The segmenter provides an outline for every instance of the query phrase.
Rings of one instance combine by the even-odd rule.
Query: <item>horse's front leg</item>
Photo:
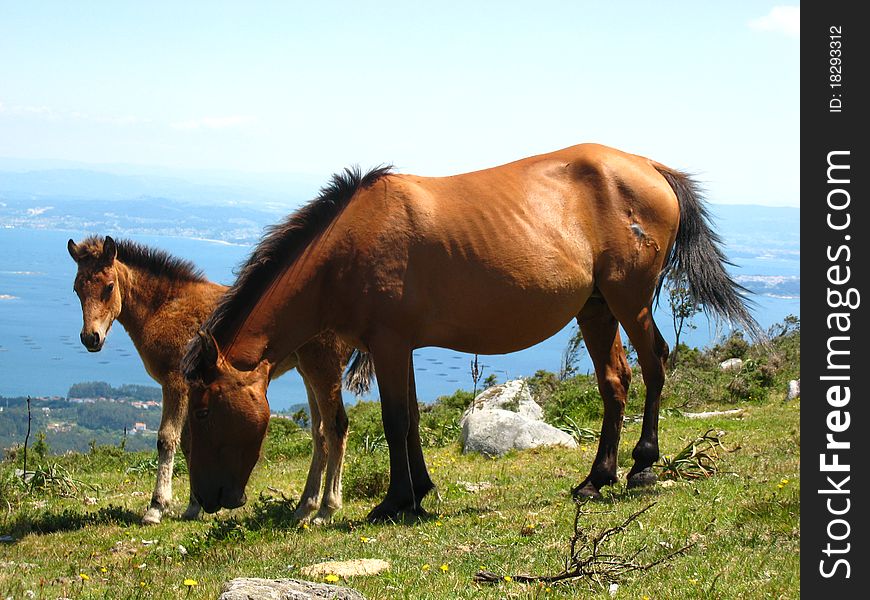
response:
[[[391,520],[396,520],[402,512],[414,511],[417,507],[412,480],[408,447],[409,429],[411,425],[408,396],[411,348],[393,338],[381,334],[376,342],[370,344],[381,400],[382,416],[386,440],[389,447],[390,471],[390,480],[386,498],[369,513],[367,520],[377,522]]]
[[[175,455],[181,441],[181,430],[185,423],[187,402],[186,387],[179,378],[173,378],[163,385],[163,407],[157,441],[158,460],[156,481],[150,504],[142,520],[143,524],[155,524],[159,523],[172,501],[172,480]]]
[[[406,443],[408,452],[411,475],[415,499],[415,511],[420,514],[424,514],[421,504],[424,496],[435,487],[430,477],[425,463],[419,431],[420,412],[416,392],[416,387],[414,375],[413,354],[410,360],[408,395],[408,401],[410,421]]]

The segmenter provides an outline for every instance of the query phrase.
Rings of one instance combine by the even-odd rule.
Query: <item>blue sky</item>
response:
[[[464,172],[587,141],[609,144],[699,174],[713,202],[799,206],[799,7],[758,1],[710,2],[467,1],[459,2],[184,2],[3,2],[0,6],[0,157],[162,167],[176,171],[279,173],[321,178],[352,163],[368,166],[391,161],[400,170],[429,176]]]

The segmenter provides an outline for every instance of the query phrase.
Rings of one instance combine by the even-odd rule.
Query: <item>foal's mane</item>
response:
[[[309,244],[335,220],[357,191],[368,187],[392,171],[392,165],[383,165],[363,173],[358,166],[346,168],[341,172],[334,174],[328,184],[321,188],[318,196],[281,222],[267,228],[263,237],[248,259],[239,269],[237,280],[221,299],[215,310],[203,326],[203,330],[214,334],[233,323],[241,315],[249,311],[269,285],[283,272],[285,267],[293,263]]]
[[[158,278],[182,282],[204,282],[208,281],[201,270],[188,260],[176,257],[163,250],[151,247],[129,240],[120,239],[115,241],[117,249],[117,260],[128,266],[140,269]],[[93,235],[87,238],[78,245],[79,252],[86,254],[96,259],[102,254],[105,237]]]

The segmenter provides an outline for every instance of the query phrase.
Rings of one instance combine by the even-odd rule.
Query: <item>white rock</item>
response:
[[[572,436],[542,421],[529,418],[515,412],[499,409],[490,409],[469,413],[463,422],[460,440],[465,453],[479,453],[491,456],[501,456],[513,449],[522,450],[542,446],[560,445],[570,447],[577,447],[576,442]]]
[[[741,369],[743,362],[740,358],[731,358],[721,362],[719,365],[720,370],[727,371],[738,371]]]
[[[790,380],[788,385],[787,400],[793,400],[800,397],[800,380]]]
[[[462,426],[467,416],[480,411],[496,409],[507,410],[521,415],[533,420],[543,420],[543,409],[533,400],[526,380],[519,379],[509,381],[503,384],[493,386],[480,393],[465,412],[458,423]]]

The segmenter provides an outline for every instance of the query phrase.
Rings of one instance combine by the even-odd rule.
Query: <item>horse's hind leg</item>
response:
[[[163,385],[163,406],[157,442],[158,457],[157,476],[155,485],[150,504],[142,520],[143,524],[156,524],[160,522],[164,513],[172,502],[172,479],[175,454],[180,442],[182,428],[185,422],[187,401],[185,384],[174,380]]]
[[[606,303],[600,299],[594,298],[589,300],[577,318],[586,347],[594,364],[599,389],[604,405],[604,416],[598,450],[588,477],[571,491],[575,497],[600,497],[600,487],[616,482],[617,455],[628,388],[631,380],[631,370],[627,362],[619,334],[617,321]]]
[[[669,349],[667,344],[653,321],[651,302],[639,309],[628,307],[613,308],[615,313],[635,348],[646,388],[646,394],[641,436],[632,453],[634,464],[628,475],[628,487],[650,486],[656,482],[657,478],[652,469],[653,464],[659,459],[658,429],[660,398],[665,379],[665,370]]]
[[[337,377],[327,391],[318,393],[317,398],[320,406],[322,430],[326,440],[326,470],[325,485],[322,499],[314,523],[320,523],[329,521],[335,512],[342,507],[342,476],[343,464],[346,447],[348,427],[348,420],[341,393],[340,373],[342,369],[338,368],[336,373]]]

